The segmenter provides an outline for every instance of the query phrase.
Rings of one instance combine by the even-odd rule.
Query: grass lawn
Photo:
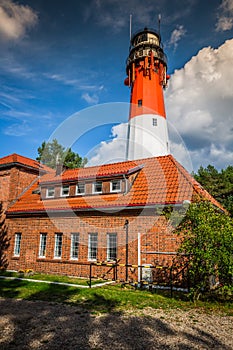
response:
[[[40,283],[22,280],[14,280],[0,279],[0,297],[9,298],[17,298],[31,300],[38,300],[68,303],[82,308],[93,313],[102,313],[114,311],[139,310],[146,307],[168,309],[177,308],[186,310],[191,308],[200,309],[200,311],[208,311],[223,312],[224,314],[233,315],[233,308],[231,302],[205,302],[199,301],[195,304],[188,300],[185,294],[175,293],[173,298],[170,298],[169,292],[163,291],[152,292],[145,290],[136,290],[130,286],[124,287],[120,285],[108,285],[100,288],[86,289],[69,286]],[[38,279],[46,279],[47,275],[34,275]],[[49,275],[49,280],[56,277]],[[68,282],[66,279],[62,281]],[[63,276],[58,276],[63,279]],[[81,279],[75,279],[77,281]],[[84,279],[82,281],[86,283]],[[73,279],[71,279],[73,284]]]
[[[46,281],[55,282],[59,282],[73,284],[88,286],[89,279],[80,278],[64,276],[60,275],[54,275],[46,274],[34,273],[30,274],[30,272],[28,273],[22,273],[10,271],[1,271],[0,275],[10,277],[22,278]],[[92,285],[106,282],[105,280],[97,279],[92,279]]]

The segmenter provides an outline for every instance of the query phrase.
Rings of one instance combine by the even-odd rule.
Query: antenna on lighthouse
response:
[[[160,36],[161,21],[161,14],[159,14],[158,17],[158,32]]]
[[[129,27],[130,35],[130,41],[131,43],[132,33],[132,14],[130,14],[130,29]]]

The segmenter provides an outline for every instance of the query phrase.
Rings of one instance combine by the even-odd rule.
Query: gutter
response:
[[[0,169],[3,168],[10,168],[15,166],[18,167],[22,167],[28,169],[33,170],[39,173],[40,172],[47,173],[47,171],[42,168],[38,166],[39,167],[35,167],[23,164],[24,163],[14,162],[10,162],[12,163],[0,164]]]
[[[81,212],[85,212],[98,211],[102,210],[106,212],[117,210],[133,210],[140,209],[138,210],[149,209],[162,208],[166,206],[182,207],[183,206],[183,202],[171,202],[167,203],[153,203],[146,205],[140,204],[142,205],[136,205],[138,204],[126,206],[104,207],[98,207],[80,208],[56,209],[51,209],[22,211],[6,212],[7,217],[26,215],[31,216],[29,215],[52,214],[67,213]]]

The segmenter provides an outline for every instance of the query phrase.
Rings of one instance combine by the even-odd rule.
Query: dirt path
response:
[[[129,313],[114,313],[97,316],[73,306],[39,301],[29,301],[9,299],[0,299],[0,349],[24,350],[35,349],[51,349],[70,350],[91,349],[102,350],[158,349],[177,349],[181,350],[190,349],[233,349],[233,328],[232,317],[228,316],[198,313],[194,310],[185,312],[171,309],[170,311],[147,309],[141,311],[136,314]]]

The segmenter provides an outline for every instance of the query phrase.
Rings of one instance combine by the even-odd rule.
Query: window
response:
[[[80,195],[85,194],[85,183],[78,183],[76,186],[76,195]]]
[[[77,260],[78,258],[79,241],[79,234],[77,233],[72,233],[71,236],[71,250],[70,255],[71,259]]]
[[[21,240],[22,234],[20,233],[16,233],[15,236],[14,252],[14,256],[19,256],[20,254],[20,250]]]
[[[61,258],[62,252],[62,233],[59,233],[55,234],[55,242],[54,257],[57,258]]]
[[[65,197],[68,196],[69,196],[69,185],[63,185],[61,188],[61,196]]]
[[[53,187],[48,187],[46,191],[46,197],[49,198],[54,197],[55,192],[55,188]]]
[[[88,260],[96,260],[97,258],[97,249],[98,241],[98,237],[97,233],[90,233],[88,239]]]
[[[141,107],[142,105],[142,99],[139,99],[138,102],[138,107]]]
[[[157,126],[157,118],[152,118],[152,124],[153,126]]]
[[[102,193],[102,182],[100,181],[96,181],[98,182],[93,183],[93,193]]]
[[[111,234],[107,234],[107,260],[116,260],[117,256],[117,234],[113,233],[109,233]]]
[[[121,180],[113,180],[112,182],[111,180],[110,187],[110,192],[120,192],[121,190]]]
[[[40,240],[39,253],[39,257],[45,257],[46,253],[46,246],[47,234],[45,233],[41,233],[40,236]]]

